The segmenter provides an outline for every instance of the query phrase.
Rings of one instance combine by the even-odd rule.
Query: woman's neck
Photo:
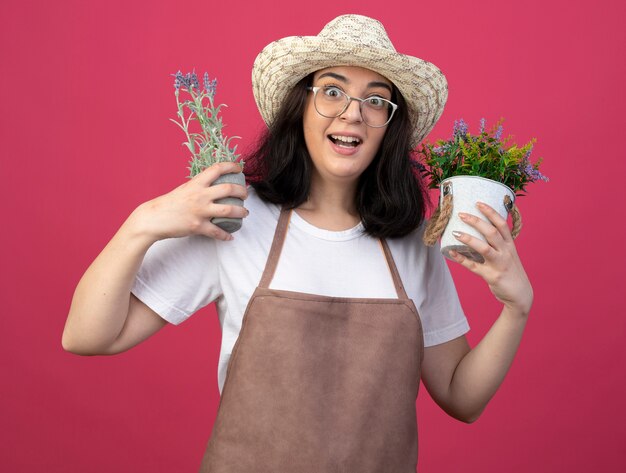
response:
[[[340,231],[352,228],[360,222],[360,217],[356,208],[355,199],[357,182],[351,184],[330,182],[312,177],[308,200],[297,208],[298,215],[316,227],[334,231]]]

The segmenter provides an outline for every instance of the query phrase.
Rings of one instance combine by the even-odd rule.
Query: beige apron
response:
[[[214,429],[202,462],[201,473],[304,473],[339,472],[362,473],[374,472],[415,473],[417,460],[417,431],[415,405],[419,386],[423,344],[421,323],[415,306],[406,294],[390,251],[384,239],[381,244],[399,299],[340,298],[269,289],[278,262],[289,223],[290,211],[282,210],[263,276],[246,309],[241,330],[230,360]]]

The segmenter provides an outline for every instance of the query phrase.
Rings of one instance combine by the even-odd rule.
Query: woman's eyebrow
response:
[[[368,83],[368,87],[381,87],[386,89],[391,93],[392,93],[392,89],[390,85],[384,82],[381,82],[376,81]]]
[[[322,74],[317,78],[320,79],[326,77],[330,77],[345,83],[351,82],[344,76],[333,72],[326,72]],[[377,81],[373,81],[368,84],[368,88],[376,87],[380,87],[385,88],[392,94],[392,89],[388,83]]]
[[[349,81],[346,77],[336,73],[331,72],[327,72],[322,74],[317,78],[320,79],[326,77],[331,77],[345,83],[348,83]]]

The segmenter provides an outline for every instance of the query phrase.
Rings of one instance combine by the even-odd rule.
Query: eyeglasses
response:
[[[371,127],[377,128],[386,126],[391,120],[398,106],[390,101],[378,96],[373,96],[363,99],[355,97],[351,97],[337,87],[333,86],[328,86],[324,87],[307,87],[307,90],[314,92],[314,105],[317,112],[322,116],[329,118],[333,118],[338,117],[344,113],[350,104],[352,100],[358,101],[360,109],[361,116],[365,124]]]

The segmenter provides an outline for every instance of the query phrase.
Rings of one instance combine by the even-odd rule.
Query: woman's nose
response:
[[[345,111],[340,115],[340,118],[352,122],[362,122],[361,108],[360,107],[361,103],[357,100],[351,99],[349,104]]]

